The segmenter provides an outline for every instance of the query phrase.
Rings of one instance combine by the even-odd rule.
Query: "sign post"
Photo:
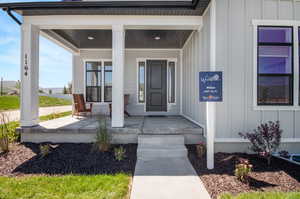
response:
[[[223,99],[223,75],[221,71],[207,71],[205,72],[200,72],[199,75],[199,101],[202,102],[206,102],[206,114],[207,122],[206,128],[207,150],[207,168],[209,169],[213,169],[214,167],[214,140],[216,129],[216,102],[221,102]]]

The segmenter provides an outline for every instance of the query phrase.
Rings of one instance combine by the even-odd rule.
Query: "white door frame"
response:
[[[138,58],[136,59],[137,71],[137,104],[145,106],[144,107],[144,112],[147,113],[159,114],[160,113],[166,113],[170,111],[170,106],[175,105],[176,105],[177,101],[177,88],[178,90],[177,81],[177,58],[171,57],[173,58],[152,58],[149,57],[145,58]],[[147,61],[150,60],[166,60],[167,62],[167,78],[168,80],[168,70],[169,62],[174,62],[175,64],[175,103],[169,103],[168,98],[169,100],[169,90],[168,92],[169,84],[167,80],[167,110],[168,111],[161,111],[157,112],[149,111],[146,110],[147,90]],[[145,64],[145,80],[144,78],[145,84],[145,99],[143,103],[140,103],[138,97],[139,99],[139,62],[144,62]]]

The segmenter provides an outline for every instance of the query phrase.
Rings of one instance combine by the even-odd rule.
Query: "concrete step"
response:
[[[171,145],[173,146],[162,145],[160,146],[156,144],[154,145],[146,144],[142,144],[144,145],[139,145],[137,151],[137,155],[138,159],[146,159],[165,158],[180,158],[187,157],[187,150],[185,146],[183,145]]]
[[[145,145],[143,144],[150,145],[184,145],[184,136],[180,135],[142,135],[138,136],[138,144],[141,145]]]
[[[184,136],[180,135],[142,135],[138,137],[138,144],[137,155],[138,159],[142,159],[145,160],[159,158],[176,158],[187,157],[187,150],[184,144]]]

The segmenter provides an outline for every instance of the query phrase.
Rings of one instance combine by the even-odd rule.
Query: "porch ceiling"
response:
[[[134,30],[130,30],[126,30],[125,47],[126,48],[182,48],[192,31],[193,30]],[[78,48],[112,48],[112,30],[88,30],[68,29],[52,30]],[[94,38],[92,40],[88,39],[90,37]]]

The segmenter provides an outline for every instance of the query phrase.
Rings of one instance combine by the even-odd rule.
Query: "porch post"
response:
[[[214,146],[215,142],[216,126],[216,102],[207,102],[206,109],[206,113],[207,117],[206,121],[207,135],[207,168],[210,169],[214,169]],[[211,0],[210,15],[210,70],[215,72],[216,68],[216,2],[215,0]]]
[[[39,28],[31,24],[24,23],[21,28],[21,71],[21,92],[20,90],[21,98],[20,108],[21,110],[21,117],[20,122],[22,127],[29,127],[37,125],[39,121],[39,114],[38,110],[39,106],[38,94],[39,84]]]
[[[122,25],[114,25],[112,28],[112,62],[113,66],[112,81],[112,121],[111,123],[112,127],[123,127],[124,125],[124,64],[125,48],[125,35],[124,26]]]

